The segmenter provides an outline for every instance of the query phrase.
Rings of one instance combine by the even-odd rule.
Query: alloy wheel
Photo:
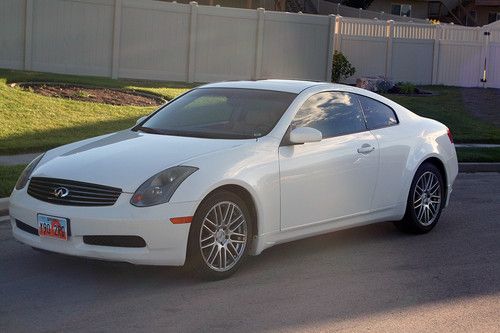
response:
[[[413,197],[413,206],[415,213],[415,215],[419,223],[424,226],[428,226],[432,224],[438,215],[441,207],[441,186],[438,177],[433,172],[427,171],[421,175],[415,186]]]
[[[246,219],[240,207],[236,204],[230,201],[223,201],[214,205],[205,216],[201,225],[199,241],[201,252],[203,259],[210,269],[220,272],[228,271],[241,259],[245,251],[248,235],[248,228]]]

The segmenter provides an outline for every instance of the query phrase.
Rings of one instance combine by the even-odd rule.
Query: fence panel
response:
[[[325,69],[328,66],[327,61],[332,61],[328,59],[329,27],[329,17],[323,16],[305,15],[276,12],[266,12],[264,22],[262,68],[261,78],[285,78],[298,79],[325,80]]]
[[[222,80],[247,79],[252,78],[255,66],[255,53],[257,30],[257,15],[256,11],[244,10],[246,11],[230,8],[220,8],[204,6],[200,6],[198,10],[196,44],[195,71],[195,81],[200,82],[206,82]]]
[[[110,0],[76,1],[52,0],[38,0],[33,2],[33,14],[31,68],[38,71],[108,76],[111,72],[111,64],[113,29],[114,1]]]
[[[337,49],[343,53],[356,69],[356,77],[386,76],[387,49],[387,26],[386,22],[374,22],[370,20],[361,20],[349,18],[341,18],[339,29],[340,33],[339,42]],[[351,83],[355,82],[355,77],[350,77],[344,82]]]
[[[0,3],[0,67],[3,67],[15,69],[22,69],[24,65],[24,51],[25,15],[26,5],[24,1],[14,0],[2,0]]]
[[[408,81],[419,84],[432,84],[432,79],[433,57],[434,41],[432,40],[395,39],[393,42],[392,51],[392,73],[391,77],[396,81]]]
[[[354,77],[351,77],[346,80],[346,83],[351,83],[355,82],[355,77],[360,77],[385,76],[386,71],[387,41],[385,38],[373,37],[347,36],[342,36],[340,39],[340,50],[347,58],[356,69],[356,73]]]
[[[434,83],[447,85],[500,87],[500,23],[477,28],[448,25],[433,26],[429,24],[387,21],[349,17],[313,15],[219,7],[140,0],[0,0],[0,67],[72,74],[97,75],[116,77],[184,81],[209,81],[264,78],[282,78],[324,80],[329,78],[332,48],[342,51],[357,70],[355,76],[346,81],[350,83],[360,76],[387,76],[397,81],[409,81],[422,84]],[[326,7],[361,17],[370,17],[371,13],[343,6]],[[485,62],[487,82],[481,82]]]
[[[500,43],[494,42],[489,44],[488,57],[489,58],[487,76],[487,86],[493,88],[500,88]]]
[[[164,6],[160,3],[127,0],[123,4],[121,22],[121,33],[119,53],[119,76],[133,78],[182,81],[187,81],[187,65],[189,42],[190,6],[171,4]]]
[[[482,86],[480,80],[481,76],[480,72],[482,60],[481,57],[481,51],[482,43],[478,42],[462,42],[442,40],[440,43],[438,79],[437,82],[439,84],[466,87],[473,87]]]
[[[487,38],[486,51],[487,61],[486,65],[487,71],[487,79],[486,86],[492,88],[500,88],[500,21],[498,21],[483,28],[483,32],[489,32],[489,36],[484,38]]]

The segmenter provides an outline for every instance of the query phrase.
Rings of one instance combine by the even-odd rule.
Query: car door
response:
[[[398,127],[399,121],[395,112],[391,107],[375,99],[361,95],[357,95],[363,110],[368,128],[377,139],[379,145],[380,165],[372,205],[372,210],[379,211],[393,207],[403,202],[406,203],[406,197],[401,197],[403,181],[401,181],[406,170],[406,167],[411,148],[408,138],[409,134]]]
[[[281,230],[291,229],[311,224],[331,221],[344,217],[369,212],[378,172],[378,144],[376,138],[367,129],[365,120],[357,96],[344,92],[322,92],[312,96],[301,106],[290,127],[312,127],[322,132],[323,140],[319,142],[307,143],[300,145],[282,145],[279,149],[280,178],[281,186]]]

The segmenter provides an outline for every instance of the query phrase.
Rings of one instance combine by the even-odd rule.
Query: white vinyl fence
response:
[[[388,21],[267,11],[263,9],[252,10],[173,3],[144,0],[0,0],[0,67],[50,72],[143,79],[200,82],[241,79],[284,78],[330,80],[332,51],[341,50],[357,69],[355,77],[384,75],[398,81],[408,81],[424,84],[440,84],[470,87],[477,86],[500,87],[500,25],[492,25],[479,28]]]

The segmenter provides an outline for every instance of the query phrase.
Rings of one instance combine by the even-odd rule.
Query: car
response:
[[[448,202],[458,170],[457,158],[450,129],[439,122],[419,116],[385,97],[363,89],[340,84],[287,80],[259,80],[212,83],[195,88],[167,103],[129,129],[81,141],[50,150],[33,160],[22,173],[10,198],[10,214],[14,238],[34,248],[70,255],[138,264],[182,266],[186,265],[206,279],[223,279],[234,273],[249,255],[256,255],[277,244],[347,228],[383,221],[393,221],[398,228],[406,232],[425,233],[434,228]]]

